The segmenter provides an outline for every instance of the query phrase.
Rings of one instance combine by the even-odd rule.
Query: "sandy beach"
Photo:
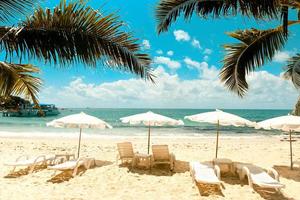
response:
[[[291,172],[289,168],[289,146],[287,142],[281,142],[278,137],[262,137],[247,137],[241,138],[237,137],[225,138],[220,139],[219,157],[229,158],[234,161],[249,162],[266,168],[275,166],[281,176],[279,180],[287,186],[280,195],[271,190],[265,190],[257,189],[254,193],[246,182],[241,182],[237,177],[229,176],[222,177],[223,184],[221,191],[201,185],[196,186],[189,174],[188,162],[197,160],[202,161],[211,160],[214,155],[215,140],[211,138],[153,138],[152,144],[168,144],[171,151],[176,155],[175,172],[171,173],[166,167],[155,168],[150,171],[141,169],[129,171],[127,167],[116,166],[116,156],[117,152],[116,143],[125,139],[108,139],[110,138],[83,139],[82,143],[81,156],[95,157],[97,166],[84,172],[74,178],[61,174],[51,180],[52,170],[42,169],[31,174],[27,174],[20,170],[17,178],[7,178],[10,168],[4,165],[4,162],[11,161],[17,157],[25,154],[34,155],[54,153],[76,153],[77,139],[55,138],[1,138],[0,153],[0,177],[0,200],[19,199],[97,199],[219,199],[296,199],[300,199],[300,172],[298,168]],[[140,138],[128,138],[127,141],[133,142],[135,150],[141,152],[146,152],[146,139]],[[300,148],[297,141],[294,145],[295,160],[300,161]]]

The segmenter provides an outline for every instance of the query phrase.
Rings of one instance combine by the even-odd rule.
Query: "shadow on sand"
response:
[[[254,186],[254,191],[258,193],[263,199],[270,200],[294,200],[294,198],[290,198],[286,197],[283,193],[278,192],[274,189],[264,188]]]
[[[272,167],[279,173],[281,177],[283,177],[287,179],[290,179],[295,181],[300,182],[300,168],[296,167],[295,166],[293,170],[291,170],[289,166],[278,166],[276,165]]]
[[[133,173],[137,173],[141,175],[145,175],[164,176],[171,176],[175,174],[176,173],[184,173],[188,171],[189,171],[189,162],[177,160],[175,162],[173,171],[170,170],[170,166],[166,164],[157,165],[151,168],[151,169],[136,167],[131,167],[133,166],[126,164],[122,164],[118,166],[120,167],[127,167],[129,172]]]
[[[205,197],[212,195],[216,195],[224,197],[224,193],[223,195],[222,190],[220,187],[220,186],[215,185],[211,185],[207,184],[197,183],[195,182],[196,185],[201,196],[207,196]],[[222,188],[225,188],[223,187],[225,186],[221,185]]]
[[[47,180],[47,182],[56,183],[61,183],[66,181],[70,181],[69,180],[74,177],[72,176],[73,170],[67,170],[69,171],[64,171],[58,174],[51,178],[52,179]],[[95,160],[95,165],[93,166],[89,169],[87,169],[83,166],[79,167],[77,173],[77,175],[81,176],[82,175],[88,170],[95,168],[97,168],[113,164],[113,163],[109,161]]]
[[[24,169],[20,169],[16,171],[10,173],[3,177],[6,178],[17,178],[23,176],[28,175],[30,171],[30,167],[28,167]],[[38,165],[33,169],[32,173],[34,173],[38,172],[47,168],[47,165]]]

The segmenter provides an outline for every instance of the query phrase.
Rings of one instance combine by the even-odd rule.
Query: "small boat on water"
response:
[[[32,104],[21,104],[23,105],[19,105],[18,108],[9,109],[5,110],[2,111],[2,116],[5,117],[31,117],[50,116],[54,116],[60,114],[60,113],[57,107],[53,104],[40,104],[40,109],[39,109],[35,106]],[[41,110],[42,112],[42,113],[40,112]]]

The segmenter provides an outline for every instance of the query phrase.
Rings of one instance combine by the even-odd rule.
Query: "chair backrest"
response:
[[[168,147],[168,145],[152,145],[152,149],[153,157],[154,161],[164,160],[168,160],[170,159],[170,155]]]
[[[133,149],[132,144],[131,142],[123,142],[121,143],[117,143],[118,151],[121,159],[124,158],[132,158],[134,157],[134,153]]]

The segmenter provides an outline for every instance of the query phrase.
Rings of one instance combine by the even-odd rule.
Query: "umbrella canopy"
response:
[[[185,116],[185,119],[188,119],[195,122],[203,122],[208,123],[217,124],[217,134],[216,149],[216,153],[215,157],[217,158],[218,152],[218,145],[219,131],[219,127],[220,125],[225,126],[231,126],[242,127],[246,126],[253,127],[255,126],[255,123],[243,118],[233,114],[221,111],[221,110],[216,109],[216,111],[202,113],[194,115],[189,116]]]
[[[166,125],[173,126],[180,125],[184,125],[183,121],[174,119],[148,111],[149,112],[133,115],[126,117],[120,118],[121,122],[124,123],[128,123],[132,125],[143,124],[149,127],[148,130],[148,153],[149,155],[150,143],[150,127],[153,126],[162,126]]]
[[[120,120],[124,123],[128,123],[132,125],[143,124],[147,126],[159,126],[168,125],[172,126],[179,125],[184,125],[183,121],[174,119],[148,111],[149,112],[133,115],[126,117],[120,118]]]
[[[58,119],[56,119],[48,123],[47,122],[47,126],[51,126],[59,128],[98,128],[103,129],[107,128],[111,128],[113,127],[104,121],[96,117],[89,115],[88,115],[83,112],[80,112],[82,113],[69,115]]]
[[[199,122],[204,122],[208,123],[217,124],[224,126],[231,126],[242,127],[246,126],[253,127],[255,126],[255,123],[250,121],[246,119],[230,113],[224,112],[220,110],[216,109],[216,111],[202,113],[185,117],[185,119],[188,119],[192,121]]]
[[[54,120],[46,124],[49,126],[60,128],[78,128],[80,129],[79,140],[77,157],[79,157],[80,147],[81,137],[81,133],[83,128],[96,128],[103,129],[107,128],[111,129],[113,127],[101,119],[86,114],[82,112],[78,114],[74,114],[57,119]]]
[[[268,130],[274,129],[279,130],[286,131],[284,132],[289,132],[290,152],[291,169],[293,169],[292,144],[292,139],[291,135],[292,131],[299,132],[300,132],[300,118],[299,116],[287,115],[285,116],[277,117],[273,118],[257,123],[256,127],[257,129],[262,128]]]
[[[274,129],[285,131],[287,132],[290,131],[300,132],[300,118],[299,116],[287,115],[286,116],[282,116],[269,119],[257,123],[256,128],[261,128],[269,130]]]

